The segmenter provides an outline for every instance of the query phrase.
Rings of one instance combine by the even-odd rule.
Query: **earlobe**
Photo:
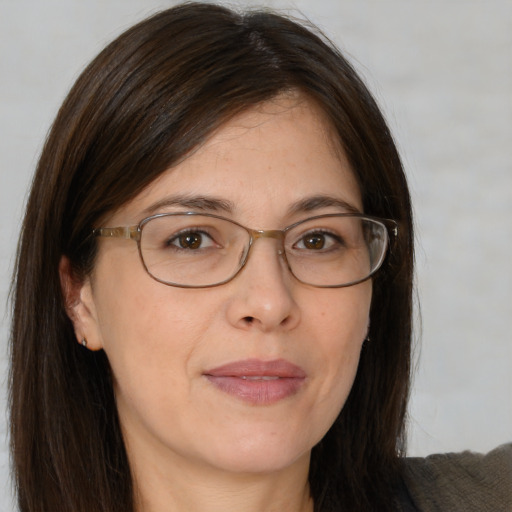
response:
[[[96,310],[91,285],[90,278],[80,279],[74,274],[70,261],[66,256],[62,256],[59,265],[59,272],[61,288],[66,312],[73,325],[77,342],[90,350],[99,350],[103,348],[97,319]],[[87,340],[85,344],[83,340]]]

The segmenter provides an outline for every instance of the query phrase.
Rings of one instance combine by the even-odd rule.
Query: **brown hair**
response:
[[[393,510],[393,490],[398,480],[398,457],[403,447],[404,420],[409,386],[413,250],[410,199],[401,163],[391,136],[375,101],[345,58],[324,37],[287,18],[267,11],[242,14],[212,4],[190,3],[161,12],[131,28],[112,43],[83,71],[58,113],[43,150],[32,185],[18,251],[17,268],[13,286],[10,389],[12,454],[20,512],[129,512],[134,510],[132,483],[115,404],[108,361],[104,353],[86,351],[76,343],[61,291],[58,268],[62,254],[68,257],[77,279],[83,278],[94,266],[95,240],[89,235],[97,220],[129,201],[164,171],[182,159],[227,119],[280,93],[296,89],[313,99],[331,120],[360,184],[365,213],[398,221],[400,233],[381,271],[374,277],[370,343],[365,344],[351,395],[331,430],[313,450],[310,474],[311,490],[317,511],[352,510]]]

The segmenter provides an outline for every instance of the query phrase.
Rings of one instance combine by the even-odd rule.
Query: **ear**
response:
[[[99,350],[103,348],[103,344],[92,289],[90,278],[88,277],[83,280],[79,279],[73,271],[69,260],[66,256],[62,256],[59,265],[59,271],[61,287],[65,305],[66,312],[74,327],[75,335],[78,342],[82,344],[85,339],[88,350]]]

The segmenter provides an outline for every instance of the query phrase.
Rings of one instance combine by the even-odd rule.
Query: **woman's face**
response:
[[[298,282],[287,269],[275,239],[257,239],[245,268],[230,282],[214,288],[186,289],[163,285],[150,277],[141,264],[136,243],[130,240],[100,238],[96,267],[82,287],[80,303],[75,306],[74,319],[77,337],[86,336],[89,349],[105,349],[112,368],[119,414],[131,462],[137,467],[184,467],[188,464],[239,472],[269,472],[307,462],[311,448],[323,437],[342,408],[355,378],[361,346],[367,331],[372,290],[370,281],[346,288],[317,288]],[[259,229],[280,229],[313,215],[347,212],[347,207],[363,211],[360,192],[352,170],[319,109],[302,97],[281,97],[245,112],[227,123],[187,159],[163,174],[139,195],[108,218],[104,226],[131,226],[151,214],[194,210],[222,215],[246,226]]]

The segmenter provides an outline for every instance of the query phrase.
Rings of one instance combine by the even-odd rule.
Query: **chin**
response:
[[[268,474],[282,471],[296,464],[306,464],[309,466],[310,451],[298,454],[278,453],[265,450],[257,453],[234,454],[232,458],[224,454],[221,460],[216,459],[216,466],[221,465],[222,469],[230,473],[247,474]]]
[[[259,435],[255,433],[251,436],[246,436],[237,439],[234,435],[229,441],[229,446],[218,444],[214,453],[209,456],[214,464],[226,471],[236,473],[268,473],[277,472],[299,463],[309,465],[309,459],[311,448],[315,443],[310,443],[303,439],[293,441],[293,434],[287,432],[285,436],[277,432],[269,432]]]

